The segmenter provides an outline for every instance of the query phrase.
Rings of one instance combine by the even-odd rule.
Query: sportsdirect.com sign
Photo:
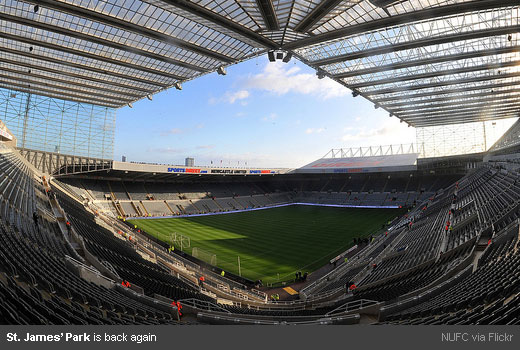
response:
[[[170,173],[184,173],[201,174],[205,174],[209,173],[214,174],[238,174],[236,175],[245,174],[275,174],[277,171],[269,170],[256,170],[234,169],[215,169],[205,170],[198,168],[192,168],[172,167],[168,167],[167,172]]]

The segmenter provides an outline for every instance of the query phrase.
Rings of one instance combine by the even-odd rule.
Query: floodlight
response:
[[[218,67],[217,70],[218,75],[226,75],[227,73],[225,68],[223,67]]]
[[[276,60],[274,55],[274,51],[270,50],[269,52],[268,50],[268,58],[270,62],[275,62]]]
[[[129,106],[127,107],[133,108],[132,104],[130,103],[126,104]]]
[[[145,96],[147,97],[147,99],[151,101],[152,99],[152,95],[148,94],[150,95]]]
[[[174,87],[178,90],[182,90],[182,85],[178,82],[177,81],[174,85]]]
[[[292,53],[291,52],[287,52],[285,56],[282,61],[285,63],[287,63],[291,60],[292,56]]]
[[[359,93],[357,90],[353,90],[352,92],[352,96],[355,97],[356,97],[360,94]]]

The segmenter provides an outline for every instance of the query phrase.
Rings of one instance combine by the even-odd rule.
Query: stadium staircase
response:
[[[122,182],[122,186],[128,199],[132,201],[132,198],[128,190],[127,189],[125,184],[123,180]]]
[[[146,217],[150,216],[144,204],[143,205],[143,201],[139,201],[137,205],[138,210],[139,208],[138,212],[140,212],[141,216],[146,216]]]
[[[165,204],[168,209],[173,216],[175,213],[170,206],[167,201],[164,201]]]
[[[141,211],[139,206],[134,203],[134,201],[131,201],[131,204],[134,210],[138,215],[142,217],[143,215],[143,213]]]
[[[189,200],[189,201],[194,208],[199,212],[200,212],[200,208],[197,207],[195,203],[196,202],[194,202],[191,200]]]
[[[213,200],[217,207],[219,207],[219,210],[221,211],[225,210],[224,209],[219,203],[217,200],[213,199]],[[206,206],[205,206],[210,213],[212,211]]]

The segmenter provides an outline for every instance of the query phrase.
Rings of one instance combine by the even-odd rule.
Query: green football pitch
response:
[[[376,209],[324,207],[316,206],[294,205],[254,211],[207,216],[155,219],[129,220],[128,221],[154,236],[170,244],[174,236],[182,235],[190,238],[190,246],[185,248],[188,239],[183,239],[183,250],[191,255],[193,248],[197,248],[199,257],[208,262],[216,257],[216,266],[235,274],[239,273],[238,262],[240,258],[240,271],[242,276],[251,280],[261,279],[264,283],[273,283],[293,280],[295,272],[302,271],[311,273],[327,263],[334,257],[353,246],[353,239],[368,236],[377,232],[388,221],[404,213],[405,209]],[[174,244],[176,249],[180,249],[180,239]]]

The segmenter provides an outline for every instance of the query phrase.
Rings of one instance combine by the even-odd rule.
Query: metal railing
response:
[[[96,275],[100,278],[106,280],[107,282],[116,283],[114,280],[109,278],[105,276],[99,271],[98,270],[83,263],[73,258],[68,255],[65,255],[65,259],[70,262],[74,265],[80,268],[87,270],[92,273]]]
[[[421,146],[411,143],[409,144],[384,145],[378,146],[357,147],[349,148],[332,149],[322,158],[339,158],[356,157],[379,156],[395,155],[410,154],[415,154],[422,153]]]
[[[188,298],[190,299],[184,299],[180,300],[182,306],[188,306],[201,310],[203,310],[221,312],[227,313],[231,314],[232,313],[228,310],[216,304],[210,302],[197,299],[193,298]]]
[[[380,302],[372,300],[364,299],[360,299],[362,300],[357,300],[348,302],[329,312],[325,314],[326,316],[353,311],[353,310],[357,310],[380,303]]]

